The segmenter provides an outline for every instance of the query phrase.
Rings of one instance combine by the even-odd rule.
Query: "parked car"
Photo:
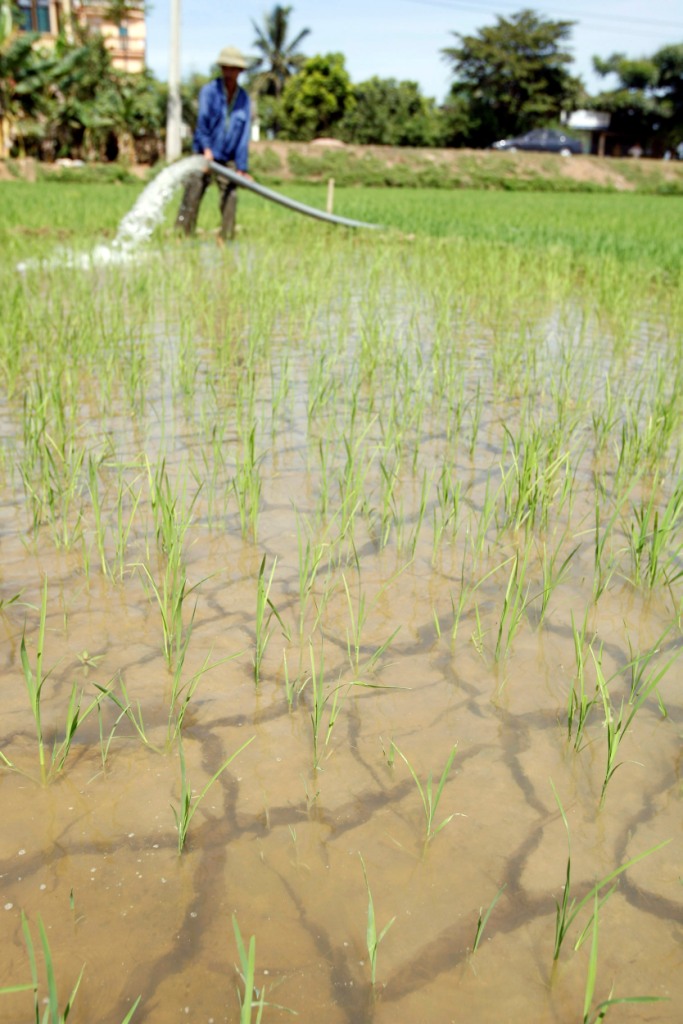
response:
[[[549,129],[536,129],[520,136],[495,142],[491,148],[502,151],[515,152],[519,150],[549,152],[553,152],[565,156],[582,153],[582,146],[578,140],[567,135],[560,131]]]

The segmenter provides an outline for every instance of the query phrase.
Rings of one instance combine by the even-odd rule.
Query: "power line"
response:
[[[683,23],[630,16],[620,16],[616,18],[587,11],[561,12],[554,8],[550,8],[548,12],[567,20],[599,21],[612,28],[619,27],[620,34],[624,34],[624,29],[620,27],[625,24],[642,27],[638,29],[638,34],[643,35],[642,28],[663,28],[671,30],[679,29],[683,32]],[[486,14],[499,14],[502,7],[516,10],[520,10],[520,2],[509,3],[504,0],[497,0],[496,5],[488,4],[460,2],[460,0],[403,0],[414,5],[436,7],[448,9],[455,11],[465,11]]]

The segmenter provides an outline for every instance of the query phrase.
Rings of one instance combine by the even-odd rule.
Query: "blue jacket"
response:
[[[211,149],[215,159],[221,162],[234,161],[237,169],[241,171],[248,171],[248,148],[250,136],[250,109],[249,98],[245,90],[238,86],[228,121],[228,109],[227,98],[222,78],[216,78],[200,89],[198,116],[193,142],[193,151],[200,154],[207,148]]]

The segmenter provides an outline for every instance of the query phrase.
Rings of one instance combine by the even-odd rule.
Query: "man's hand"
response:
[[[242,171],[238,170],[237,171],[236,173],[243,177],[247,180],[253,182],[254,180],[250,173],[246,171]]]
[[[209,163],[213,161],[214,158],[212,150],[209,148],[204,148],[203,154],[206,164],[204,171],[205,174],[210,172]]]

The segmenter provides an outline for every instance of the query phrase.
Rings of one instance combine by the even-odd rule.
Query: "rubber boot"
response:
[[[223,240],[230,240],[234,239],[235,233],[237,198],[237,188],[234,186],[227,190],[222,198],[221,223],[220,235]]]
[[[190,176],[187,180],[176,220],[176,228],[188,236],[194,234],[196,228],[200,204],[207,184],[206,175],[202,172]]]

